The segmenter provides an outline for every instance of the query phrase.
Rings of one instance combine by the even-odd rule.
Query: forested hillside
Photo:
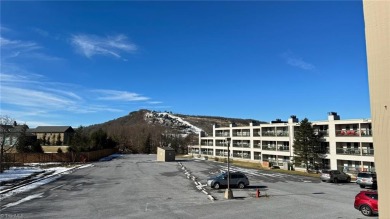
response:
[[[240,126],[248,125],[250,121],[259,122],[255,120],[205,116],[194,116],[190,115],[174,114],[170,112],[160,112],[145,110],[141,110],[132,112],[125,116],[101,124],[97,124],[83,128],[88,133],[92,133],[101,129],[116,142],[121,151],[136,153],[156,153],[156,148],[160,146],[169,146],[174,148],[177,153],[186,153],[188,144],[198,144],[198,135],[200,131],[204,131],[207,135],[212,135],[212,128],[215,123],[221,126],[228,126],[232,122]]]

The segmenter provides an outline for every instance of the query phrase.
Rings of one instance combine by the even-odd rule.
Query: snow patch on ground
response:
[[[0,183],[11,180],[20,179],[22,179],[30,176],[37,173],[44,172],[42,169],[34,167],[12,167],[8,170],[5,170],[4,172],[0,174]]]
[[[20,200],[16,202],[10,203],[6,205],[3,205],[5,206],[1,209],[3,210],[3,209],[18,205],[24,202],[29,201],[34,199],[43,197],[43,193],[39,193],[37,194],[31,195]]]

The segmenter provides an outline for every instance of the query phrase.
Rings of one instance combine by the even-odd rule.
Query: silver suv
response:
[[[320,179],[324,182],[332,182],[336,183],[341,182],[339,181],[351,182],[351,176],[341,171],[337,170],[323,170],[321,174]]]
[[[249,185],[249,180],[246,175],[240,172],[230,172],[230,186],[236,186],[241,189],[245,188],[244,187]],[[225,172],[218,175],[216,175],[208,179],[207,184],[209,186],[213,188],[218,189],[222,186],[227,186],[228,182],[228,176],[227,172]]]
[[[356,183],[359,184],[360,187],[363,188],[367,187],[376,188],[377,184],[376,173],[374,172],[359,172],[357,176]]]

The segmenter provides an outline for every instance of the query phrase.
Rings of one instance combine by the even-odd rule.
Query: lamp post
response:
[[[231,138],[226,138],[228,148],[227,163],[227,189],[225,191],[224,198],[227,199],[232,199],[233,197],[233,193],[231,189],[230,188],[230,150],[229,145],[230,147],[230,142]]]

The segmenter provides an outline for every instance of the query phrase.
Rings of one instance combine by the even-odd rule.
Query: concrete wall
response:
[[[375,151],[375,160],[378,183],[379,201],[379,217],[386,219],[390,218],[390,145],[390,1],[363,0],[363,4],[365,25],[366,43],[368,67],[368,73],[370,94],[371,114],[374,135],[373,139]]]

